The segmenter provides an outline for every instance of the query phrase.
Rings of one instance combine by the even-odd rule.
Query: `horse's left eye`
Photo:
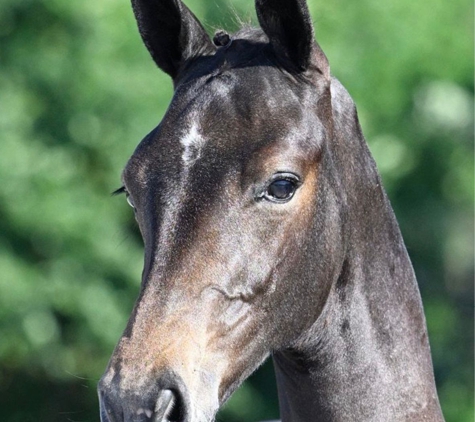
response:
[[[267,187],[267,189],[264,195],[265,198],[270,201],[280,203],[288,202],[292,198],[300,184],[299,180],[295,176],[291,177],[286,177],[278,178],[271,182]]]
[[[135,210],[135,205],[130,195],[127,193],[126,199],[128,204]]]

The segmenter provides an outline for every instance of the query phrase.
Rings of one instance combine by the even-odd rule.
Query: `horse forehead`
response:
[[[216,113],[218,109],[223,112],[230,114],[242,105],[249,111],[255,111],[257,107],[263,107],[275,109],[279,107],[283,110],[289,106],[299,104],[301,99],[302,86],[297,83],[289,83],[289,78],[278,68],[271,66],[260,66],[256,65],[225,69],[210,69],[209,74],[178,90],[172,102],[177,104],[179,109],[188,109],[190,114],[196,116]]]
[[[202,132],[211,132],[215,129],[220,129],[224,132],[241,128],[251,132],[259,129],[258,122],[277,118],[282,123],[293,120],[301,116],[304,106],[302,102],[302,87],[289,83],[281,71],[275,68],[249,67],[251,68],[233,69],[217,74],[209,78],[199,88],[191,89],[181,97],[178,92],[174,100],[179,104],[180,112],[180,119],[184,118],[186,126],[191,129],[191,133],[196,133],[196,128],[201,126]]]
[[[183,169],[195,163],[207,154],[215,155],[239,148],[253,149],[262,144],[268,145],[270,140],[278,141],[290,133],[296,135],[307,130],[306,126],[300,124],[305,113],[305,104],[302,104],[302,89],[287,81],[284,75],[276,68],[255,68],[231,69],[177,89],[170,108],[156,132],[143,140],[130,163],[141,167],[145,180],[150,169],[157,168],[157,162],[160,161],[162,171],[170,165],[170,157],[174,157],[174,163]],[[134,166],[134,173],[138,173]]]
[[[172,113],[164,118],[166,126],[175,128],[173,132],[177,142],[177,146],[186,150],[201,148],[208,142],[213,142],[213,134],[219,134],[217,141],[222,142],[226,139],[231,143],[232,133],[243,131],[248,133],[259,131],[258,121],[262,122],[271,116],[280,116],[280,120],[283,125],[293,109],[300,108],[298,101],[291,95],[284,96],[272,89],[272,82],[264,79],[251,81],[247,83],[228,75],[219,75],[211,80],[204,89],[196,89],[191,95],[187,93],[174,99],[178,104],[176,113]]]

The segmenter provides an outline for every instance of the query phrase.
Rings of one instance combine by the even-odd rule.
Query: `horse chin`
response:
[[[219,408],[219,402],[216,395],[214,395],[215,400],[206,394],[210,391],[201,390],[200,398],[190,400],[190,407],[189,411],[190,415],[188,422],[211,422],[215,420],[215,417]]]
[[[188,411],[189,419],[186,419],[186,422],[211,422],[215,421],[216,414],[250,374],[246,372],[238,376],[225,377],[220,379],[219,375],[214,377],[212,375],[205,383],[203,379],[199,382],[192,382],[186,387],[189,407]]]

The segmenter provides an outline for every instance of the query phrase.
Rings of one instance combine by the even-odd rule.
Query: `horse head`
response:
[[[140,294],[126,328],[116,348],[99,386],[102,421],[147,421],[201,422],[213,420],[220,406],[270,354],[278,354],[283,362],[290,351],[303,350],[319,325],[327,323],[320,318],[344,274],[354,271],[347,256],[352,245],[363,242],[366,229],[358,236],[352,222],[372,219],[374,223],[389,226],[389,236],[399,236],[391,218],[376,217],[357,203],[363,194],[370,198],[376,211],[388,206],[375,167],[364,144],[352,100],[337,81],[332,80],[327,59],[317,43],[305,0],[255,0],[260,29],[243,28],[234,34],[218,33],[212,41],[197,19],[180,0],[132,0],[140,33],[156,64],[172,78],[176,92],[161,123],[143,139],[123,170],[123,189],[133,207],[146,249]],[[379,240],[369,246],[377,249]]]

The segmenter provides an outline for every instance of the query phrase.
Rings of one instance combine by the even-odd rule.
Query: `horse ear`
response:
[[[300,71],[304,71],[312,67],[316,67],[318,71],[329,78],[329,67],[327,58],[314,39],[314,32],[310,14],[305,0],[256,0],[256,10],[258,19],[261,27],[268,37],[271,44],[277,52],[287,57]]]
[[[213,53],[215,48],[202,25],[190,10],[179,0],[132,0],[132,6],[137,21],[140,34],[153,59],[161,69],[175,79],[181,66],[187,59]]]

